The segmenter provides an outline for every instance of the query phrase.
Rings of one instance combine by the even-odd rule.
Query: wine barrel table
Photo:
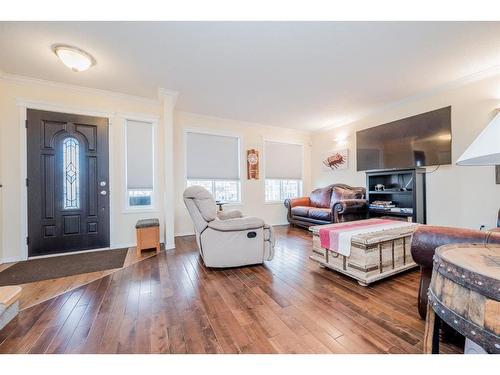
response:
[[[439,327],[442,320],[468,339],[480,346],[488,353],[500,353],[500,245],[466,244],[452,244],[439,247],[435,252],[432,277],[428,293],[429,298],[424,341],[424,353],[439,353]]]

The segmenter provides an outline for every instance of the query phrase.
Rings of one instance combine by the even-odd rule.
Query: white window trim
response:
[[[238,144],[238,167],[239,195],[239,202],[229,202],[225,205],[226,207],[233,206],[242,206],[244,201],[243,197],[242,180],[241,176],[242,166],[242,160],[247,160],[244,158],[242,158],[242,154],[243,150],[240,135],[236,133],[228,131],[213,130],[204,128],[191,127],[187,127],[183,129],[183,137],[184,159],[184,185],[187,189],[188,176],[187,178],[187,139],[188,133],[195,133],[211,135],[217,136],[221,136],[232,137],[237,138]],[[215,179],[200,179],[195,180],[217,180]]]
[[[212,194],[214,194],[215,190],[215,182],[218,181],[234,181],[238,182],[238,194],[239,200],[237,201],[224,202],[224,206],[240,206],[242,205],[241,192],[241,181],[239,178],[238,180],[234,179],[204,179],[198,178],[200,179],[193,179],[191,180],[198,181],[210,181],[212,184]],[[188,182],[192,179],[186,179],[185,184],[185,188],[189,187],[188,186]]]
[[[122,125],[123,147],[124,151],[123,160],[123,179],[122,212],[123,214],[134,213],[159,212],[159,178],[158,180],[159,174],[158,164],[159,159],[158,134],[158,118],[139,115],[130,115],[122,114]],[[153,153],[153,189],[151,197],[151,205],[147,206],[130,206],[129,202],[127,180],[128,182],[127,171],[127,125],[128,121],[142,122],[151,124],[153,128],[153,139],[152,143]]]
[[[280,181],[280,197],[284,196],[283,195],[283,186],[282,181],[299,181],[300,183],[299,188],[299,192],[298,197],[301,197],[303,194],[303,186],[304,182],[303,179],[280,179],[274,178],[266,179],[265,177],[264,182],[264,196],[265,204],[272,204],[270,205],[277,204],[283,204],[283,202],[288,198],[284,198],[279,200],[265,200],[265,181],[267,180],[271,180]]]
[[[279,204],[283,204],[284,200],[274,201],[266,201],[266,192],[265,181],[268,179],[265,175],[265,165],[267,156],[266,153],[266,142],[270,142],[301,146],[302,150],[302,159],[301,172],[302,178],[298,181],[302,181],[301,182],[299,197],[302,196],[304,188],[304,177],[305,163],[304,159],[305,153],[305,144],[300,142],[292,142],[294,141],[286,142],[281,140],[277,140],[270,138],[264,138],[262,146],[263,152],[262,151],[263,157],[261,160],[262,162],[263,179],[264,204],[274,205]],[[293,180],[295,179],[282,178],[284,179],[274,178],[268,178],[271,180]],[[280,195],[281,197],[282,187],[280,183]]]

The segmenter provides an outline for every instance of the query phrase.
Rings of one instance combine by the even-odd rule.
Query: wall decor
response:
[[[255,149],[248,149],[247,152],[247,179],[252,180],[258,180],[259,178],[259,151]]]
[[[323,165],[327,168],[334,170],[342,170],[348,168],[348,149],[342,149],[344,150],[333,151],[328,153],[323,160]]]

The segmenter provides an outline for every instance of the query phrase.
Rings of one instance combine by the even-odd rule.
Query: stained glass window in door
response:
[[[64,209],[80,209],[80,198],[79,194],[80,182],[79,157],[79,142],[74,138],[70,137],[63,140],[63,193]]]

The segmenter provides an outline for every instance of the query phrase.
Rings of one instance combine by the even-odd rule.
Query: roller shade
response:
[[[268,179],[302,179],[303,151],[303,146],[291,144],[266,141],[265,144],[265,177]]]
[[[239,142],[237,137],[215,135],[191,132],[187,132],[187,139],[186,147],[187,159],[187,179],[239,179]]]
[[[127,189],[153,189],[153,124],[151,123],[127,120],[126,124],[127,170]]]

